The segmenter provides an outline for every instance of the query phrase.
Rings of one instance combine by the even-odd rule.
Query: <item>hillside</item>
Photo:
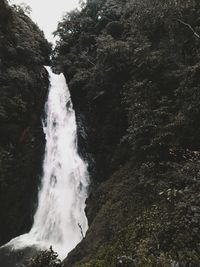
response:
[[[199,83],[200,67],[199,63],[200,41],[199,21],[200,5],[199,1],[151,0],[137,1],[123,0],[88,0],[81,11],[75,11],[66,15],[59,25],[56,33],[60,38],[54,53],[53,63],[56,70],[64,72],[70,88],[79,126],[79,144],[81,153],[89,160],[92,183],[90,195],[87,204],[87,213],[90,227],[84,240],[66,259],[65,266],[97,267],[132,266],[200,266],[199,248],[200,232],[199,228],[200,218],[200,196],[199,192],[200,174],[200,90]],[[81,125],[85,125],[87,137],[83,133]]]
[[[0,245],[4,244],[12,238],[28,231],[31,226],[36,202],[39,173],[41,173],[41,169],[44,150],[44,138],[41,123],[41,117],[48,87],[48,77],[43,65],[49,63],[49,55],[51,48],[41,31],[19,7],[10,7],[5,0],[0,0],[0,101],[0,218]]]

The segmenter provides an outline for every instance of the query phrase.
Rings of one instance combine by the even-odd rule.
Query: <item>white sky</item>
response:
[[[30,6],[32,10],[31,17],[33,21],[37,23],[41,30],[43,30],[47,39],[52,42],[56,42],[53,39],[52,32],[56,30],[58,22],[59,21],[61,20],[63,15],[67,12],[79,7],[79,0],[11,0],[10,3],[13,4],[17,4],[24,3],[29,5]]]

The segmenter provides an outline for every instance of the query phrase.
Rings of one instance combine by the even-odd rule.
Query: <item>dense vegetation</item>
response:
[[[26,262],[22,267],[63,267],[63,265],[59,259],[58,258],[58,254],[52,250],[52,247],[49,248],[51,249],[43,251],[39,253],[34,257],[33,257]]]
[[[53,55],[53,66],[58,71],[63,71],[68,81],[77,115],[80,151],[89,161],[92,181],[90,197],[87,202],[87,213],[90,227],[84,239],[64,262],[64,266],[91,267],[190,267],[200,266],[200,196],[199,192],[200,180],[200,57],[200,1],[193,0],[87,0],[80,11],[76,10],[66,15],[59,24],[56,33],[60,38]],[[0,129],[0,244],[28,230],[31,224],[42,158],[44,141],[40,123],[40,119],[48,85],[47,75],[42,65],[48,63],[50,47],[39,28],[24,14],[23,9],[9,6],[6,1],[0,0]],[[37,267],[62,266],[55,253],[51,250],[40,253],[28,262],[26,266]],[[82,125],[87,126],[85,132]]]
[[[56,33],[60,38],[54,53],[53,65],[59,71],[63,71],[68,81],[77,115],[77,120],[81,128],[82,123],[87,124],[87,144],[84,139],[85,135],[80,131],[79,141],[82,149],[92,161],[90,167],[92,182],[91,194],[87,203],[87,211],[90,227],[85,239],[69,256],[64,266],[98,267],[141,266],[147,267],[164,266],[200,266],[200,197],[199,193],[200,179],[200,84],[200,55],[200,2],[196,0],[134,0],[88,0],[81,11],[77,10],[66,15],[59,25]]]
[[[10,7],[6,1],[0,0],[0,219],[0,245],[6,242],[10,239],[29,230],[32,223],[32,217],[34,208],[35,198],[37,196],[38,176],[40,172],[42,161],[44,140],[40,120],[45,100],[48,84],[48,78],[45,70],[42,64],[48,64],[51,48],[45,39],[43,34],[33,22],[24,13],[22,8],[16,7]]]

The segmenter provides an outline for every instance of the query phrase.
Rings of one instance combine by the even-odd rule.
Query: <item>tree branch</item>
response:
[[[82,237],[83,239],[84,237],[83,230],[81,225],[82,224],[78,223],[78,226],[80,230]]]
[[[179,19],[176,19],[177,21],[183,25],[185,25],[187,27],[193,32],[194,36],[198,38],[199,40],[200,38],[200,36],[194,29],[190,24],[186,23],[183,21]]]

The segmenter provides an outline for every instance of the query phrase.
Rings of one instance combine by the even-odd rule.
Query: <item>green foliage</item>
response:
[[[26,263],[26,267],[63,267],[63,265],[59,259],[58,258],[58,254],[52,250],[52,248],[48,249],[50,250],[43,251],[38,254],[38,255],[31,259],[30,259],[28,263]]]
[[[118,38],[120,38],[123,32],[124,28],[123,29],[123,24],[117,21],[113,21],[109,23],[108,23],[106,27],[107,33],[117,39]]]
[[[32,216],[38,184],[38,177],[41,171],[41,166],[44,140],[42,131],[40,118],[42,113],[42,109],[45,101],[48,84],[47,74],[43,68],[43,64],[48,64],[51,47],[45,39],[43,34],[39,29],[21,9],[16,11],[16,7],[9,6],[7,1],[0,1],[0,101],[0,199],[0,211],[1,215],[0,228],[0,245],[14,237],[28,231],[32,223]]]
[[[88,124],[88,137],[87,152],[92,153],[96,161],[93,191],[87,203],[87,213],[89,218],[90,228],[83,243],[84,255],[80,252],[81,246],[77,248],[66,263],[88,266],[116,267],[125,266],[143,266],[147,267],[162,266],[199,266],[199,246],[200,234],[198,229],[200,204],[198,194],[199,180],[200,126],[199,119],[200,105],[199,70],[200,40],[198,36],[200,32],[199,25],[200,6],[199,1],[193,0],[184,1],[180,0],[113,0],[97,1],[88,1],[81,10],[67,15],[59,25],[56,34],[61,38],[54,52],[53,61],[55,68],[64,72],[68,80],[76,112],[84,115]],[[76,260],[76,253],[82,255]]]
[[[13,5],[14,9],[18,12],[22,14],[30,15],[32,11],[31,7],[28,5],[24,3],[19,4],[21,5]]]
[[[93,260],[89,262],[84,264],[81,264],[80,267],[106,267],[105,262],[104,260]]]

